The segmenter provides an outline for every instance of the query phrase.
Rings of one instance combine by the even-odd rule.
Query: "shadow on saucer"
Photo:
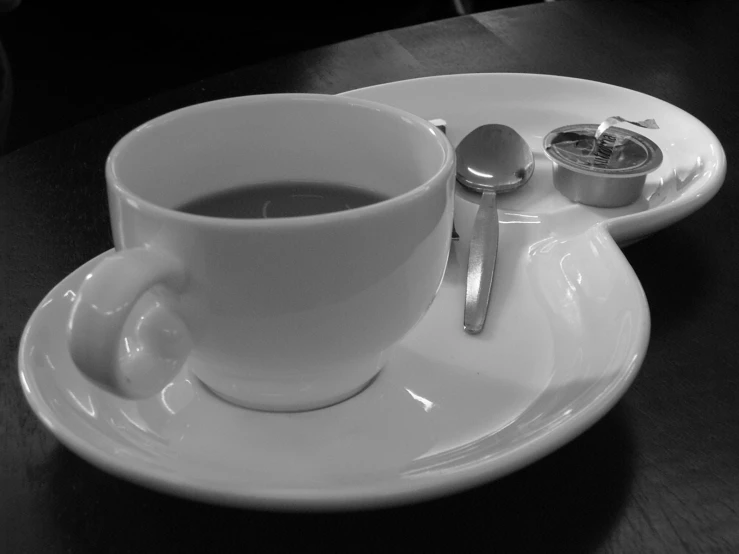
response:
[[[641,283],[649,303],[652,321],[652,340],[657,339],[676,327],[681,327],[692,321],[700,319],[700,312],[705,311],[707,303],[715,285],[711,280],[722,272],[717,262],[721,260],[721,253],[711,252],[715,245],[699,243],[702,239],[698,227],[685,224],[658,233],[647,240],[631,245],[623,251]],[[713,236],[706,232],[705,236]]]
[[[428,502],[415,508],[418,512],[413,517],[437,526],[446,517],[449,529],[436,531],[440,537],[450,537],[453,529],[457,529],[459,545],[483,546],[497,552],[578,552],[595,550],[612,531],[627,501],[633,480],[634,452],[633,438],[628,413],[623,403],[619,403],[590,429],[570,443],[539,461],[504,478],[451,497]]]
[[[602,543],[615,526],[628,498],[632,480],[634,452],[628,412],[621,402],[599,422],[575,440],[536,463],[500,480],[440,499],[394,508],[338,513],[279,513],[219,507],[157,493],[103,473],[61,446],[49,461],[53,466],[50,485],[53,514],[38,514],[55,522],[59,529],[60,542],[70,551],[162,552],[187,545],[187,551],[230,551],[246,549],[257,551],[306,551],[312,546],[333,551],[372,552],[401,546],[423,548],[455,543],[455,550],[464,551],[474,546],[501,552],[586,552]]]

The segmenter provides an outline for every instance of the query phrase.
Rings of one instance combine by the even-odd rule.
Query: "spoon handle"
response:
[[[499,233],[499,225],[496,196],[496,192],[483,192],[474,223],[470,245],[466,289],[464,317],[464,330],[470,334],[477,334],[481,332],[485,324],[492,285],[497,254]]]

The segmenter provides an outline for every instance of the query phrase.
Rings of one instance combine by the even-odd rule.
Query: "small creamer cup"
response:
[[[544,154],[552,161],[554,187],[563,195],[574,202],[597,207],[614,208],[631,204],[640,198],[648,174],[656,170],[663,162],[663,155],[657,144],[641,134],[619,127],[609,127],[603,137],[603,149],[608,152],[608,138],[622,141],[628,145],[628,157],[623,154],[614,168],[611,164],[594,164],[573,152],[557,148],[557,141],[568,136],[594,137],[599,125],[593,124],[575,124],[556,128],[545,136],[543,142]]]
[[[302,94],[281,94],[227,99],[188,107],[156,118],[127,134],[113,149],[105,166],[115,252],[94,268],[78,291],[67,330],[71,358],[83,374],[108,391],[125,398],[144,398],[160,392],[184,366],[218,396],[248,408],[291,411],[319,408],[344,400],[367,386],[385,364],[392,348],[424,316],[441,284],[449,252],[452,222],[455,166],[454,150],[442,132],[421,118],[382,104],[342,97]],[[187,214],[174,209],[197,197],[242,185],[299,179],[349,184],[385,194],[391,198],[365,207],[326,214],[274,219],[230,219]]]

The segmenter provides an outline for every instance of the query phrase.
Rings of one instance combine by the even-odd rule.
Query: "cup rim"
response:
[[[276,93],[225,98],[191,105],[166,113],[149,120],[125,134],[112,148],[106,160],[105,173],[108,188],[113,190],[138,208],[144,207],[155,214],[193,224],[235,227],[278,227],[282,228],[331,223],[337,221],[357,218],[410,202],[430,189],[433,183],[446,181],[445,175],[453,172],[456,158],[454,149],[444,133],[427,120],[404,110],[374,101],[326,94],[302,93]],[[436,139],[442,149],[443,158],[437,171],[426,180],[407,192],[368,205],[337,212],[309,215],[260,219],[252,218],[228,218],[191,214],[162,206],[144,198],[127,187],[121,178],[116,175],[116,162],[128,145],[141,133],[156,125],[160,125],[185,114],[207,110],[211,108],[274,101],[301,100],[354,105],[390,113],[413,122],[429,131]]]

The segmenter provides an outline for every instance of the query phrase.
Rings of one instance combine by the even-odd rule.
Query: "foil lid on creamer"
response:
[[[574,171],[613,177],[644,175],[653,171],[661,165],[663,158],[660,148],[651,140],[635,132],[611,125],[617,121],[626,121],[621,118],[613,117],[600,125],[590,124],[575,124],[554,129],[544,138],[544,150],[550,158]],[[636,122],[644,124],[653,124],[652,119],[645,122]]]

